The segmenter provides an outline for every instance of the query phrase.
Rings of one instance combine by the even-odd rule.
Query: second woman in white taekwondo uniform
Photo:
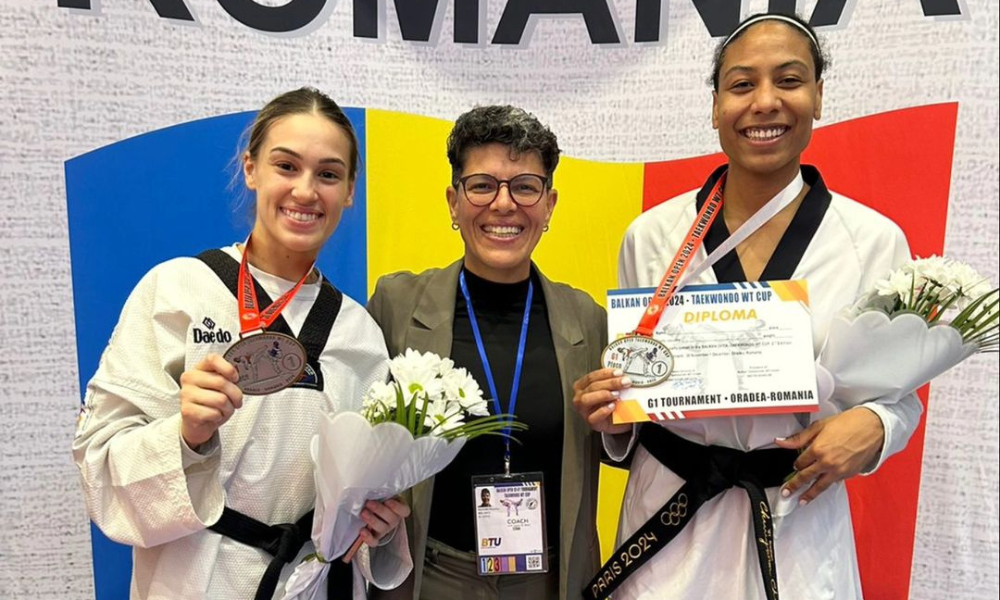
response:
[[[785,598],[850,600],[862,598],[848,501],[843,479],[874,470],[889,456],[903,448],[919,422],[922,406],[913,394],[896,404],[871,403],[822,419],[797,414],[699,419],[644,426],[641,434],[630,433],[632,425],[611,425],[610,417],[618,391],[631,381],[606,368],[577,381],[576,406],[596,430],[605,432],[605,448],[618,460],[635,446],[618,532],[619,545],[668,504],[685,481],[661,459],[684,471],[691,455],[740,456],[782,456],[769,483],[761,485],[771,509],[773,545],[761,554],[747,492],[735,486],[707,500],[673,539],[618,587],[614,599],[699,600],[706,598],[757,600],[777,597],[777,588]],[[725,171],[722,216],[714,221],[698,254],[703,258],[781,191],[795,195],[791,203],[690,284],[801,279],[808,281],[814,340],[821,345],[831,316],[891,269],[910,257],[906,240],[898,226],[871,209],[828,190],[817,168],[799,163],[822,107],[824,59],[814,32],[800,19],[778,15],[756,15],[744,21],[716,52],[712,120],[729,163],[712,173],[704,187],[667,201],[641,215],[629,226],[619,256],[619,285],[624,288],[657,286],[713,187]],[[776,572],[766,576],[768,556]],[[796,475],[782,486],[784,474]]]
[[[334,288],[312,267],[320,250],[337,227],[343,210],[351,206],[358,162],[358,143],[348,118],[330,98],[312,88],[304,88],[277,96],[258,113],[241,160],[246,186],[256,194],[255,223],[247,243],[210,251],[196,258],[177,258],[154,267],[132,291],[88,389],[73,449],[91,518],[110,539],[134,546],[132,599],[271,599],[298,562],[313,549],[310,539],[315,491],[309,443],[323,414],[360,407],[360,398],[373,382],[386,380],[389,362],[381,331],[363,308]],[[288,387],[265,395],[243,395],[237,369],[221,357],[240,336],[241,322],[257,315],[238,309],[239,273],[256,289],[261,317],[272,299],[289,298],[267,330],[296,337],[306,351],[304,374]],[[410,510],[399,499],[368,503],[361,516],[368,526],[359,533],[365,544],[349,568],[334,560],[330,597],[365,599],[367,581],[386,589],[400,584],[412,568],[404,527],[397,527]]]

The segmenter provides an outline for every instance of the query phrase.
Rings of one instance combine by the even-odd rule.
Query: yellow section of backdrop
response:
[[[451,122],[394,112],[370,110],[366,112],[366,149],[369,294],[380,275],[401,270],[419,271],[447,265],[461,257],[464,249],[458,232],[451,230],[445,195],[451,176],[445,145]],[[532,258],[550,279],[570,284],[589,293],[599,304],[605,304],[606,290],[615,287],[617,251],[626,227],[641,211],[643,165],[593,162],[562,156],[553,183],[560,195],[552,220]],[[598,520],[602,551],[606,557],[613,549],[615,529],[626,477],[623,471],[602,465]]]

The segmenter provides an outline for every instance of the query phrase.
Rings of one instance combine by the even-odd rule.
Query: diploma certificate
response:
[[[613,417],[615,423],[763,414],[813,412],[818,408],[811,322],[806,280],[688,285],[673,296],[652,336],[670,349],[673,359],[673,371],[666,380],[651,387],[623,389]],[[608,291],[609,339],[614,340],[630,334],[646,309],[655,290],[651,288]],[[622,370],[637,377],[656,367],[645,356],[637,355],[626,359]]]

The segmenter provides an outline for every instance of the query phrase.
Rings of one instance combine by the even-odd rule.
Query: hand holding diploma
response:
[[[621,390],[629,388],[632,382],[620,369],[605,368],[586,374],[574,383],[574,393],[573,404],[575,409],[587,422],[593,430],[602,433],[615,434],[631,432],[632,424],[613,424],[612,419],[616,402],[619,398]]]

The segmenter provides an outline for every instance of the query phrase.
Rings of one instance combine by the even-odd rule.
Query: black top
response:
[[[808,165],[801,165],[801,171],[805,182],[810,188],[760,276],[759,281],[777,281],[790,279],[819,227],[831,202],[832,197],[817,169]],[[746,278],[735,248],[713,264],[713,270],[719,283],[744,282]],[[704,246],[706,253],[711,253],[731,235],[724,221],[725,202],[723,202],[723,213],[716,218],[705,237]],[[696,196],[697,208],[700,212],[712,189],[726,167],[719,167],[711,176]]]
[[[532,268],[533,296],[516,410],[517,419],[529,425],[529,431],[514,433],[521,443],[511,442],[511,473],[541,471],[544,475],[547,535],[550,547],[558,547],[560,488],[563,434],[563,392],[544,297],[537,273]],[[474,512],[471,476],[503,473],[504,440],[496,436],[483,436],[467,443],[452,463],[435,477],[428,536],[461,551],[474,551],[476,547]],[[527,294],[528,280],[513,284],[498,284],[464,271],[475,314],[495,381],[502,411],[508,412],[518,344]],[[473,335],[465,300],[459,287],[456,298],[451,358],[457,366],[466,368],[481,386],[491,414],[495,413],[484,370]]]

